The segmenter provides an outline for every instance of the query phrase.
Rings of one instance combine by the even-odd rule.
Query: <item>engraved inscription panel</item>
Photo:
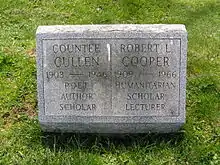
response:
[[[45,115],[92,116],[178,116],[179,112],[179,75],[181,46],[180,39],[80,39],[50,40],[43,40],[43,65],[44,95]]]
[[[180,44],[180,40],[178,39],[130,39],[125,42],[122,40],[117,40],[114,46],[115,48],[112,54],[112,63],[113,73],[117,75],[113,77],[112,93],[113,99],[112,103],[115,115],[132,116],[179,116],[179,90]]]
[[[44,87],[45,109],[45,115],[74,115],[78,116],[103,115],[111,115],[111,105],[109,101],[111,98],[111,77],[105,78],[99,74],[106,73],[110,71],[107,64],[107,49],[105,41],[101,42],[98,40],[43,40],[44,52],[43,67],[44,73]]]

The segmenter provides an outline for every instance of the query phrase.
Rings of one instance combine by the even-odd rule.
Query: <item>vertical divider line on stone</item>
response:
[[[110,82],[111,80],[111,87],[110,85],[111,93],[110,100],[111,112],[112,110],[112,90],[113,92],[112,86],[113,80],[112,82],[113,77],[112,70],[112,59],[111,55],[112,57],[112,52],[111,47],[112,45],[108,43],[107,44],[107,51],[108,51],[107,55],[108,67],[108,71],[110,71],[110,76],[111,74],[110,80],[111,78]]]

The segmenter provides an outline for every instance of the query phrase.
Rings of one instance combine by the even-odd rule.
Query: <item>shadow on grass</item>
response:
[[[157,133],[151,134],[88,134],[82,133],[84,134],[74,133],[67,133],[63,134],[59,133],[43,133],[42,141],[45,146],[53,150],[56,149],[56,151],[71,151],[76,149],[79,150],[86,150],[92,152],[100,152],[98,153],[107,152],[113,152],[117,150],[121,150],[130,148],[133,149],[137,149],[155,147],[165,145],[169,145],[170,147],[174,147],[179,145],[184,138],[184,133],[182,132],[178,132],[180,133],[160,134],[155,134]]]

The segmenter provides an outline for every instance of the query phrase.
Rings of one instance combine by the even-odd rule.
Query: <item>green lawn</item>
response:
[[[220,164],[220,0],[118,0],[56,0],[0,0],[0,164],[81,164],[107,164],[118,165],[149,164],[185,164],[189,165],[194,164]],[[131,135],[119,138],[113,137],[103,137],[96,135],[75,135],[43,134],[40,129],[37,117],[36,82],[35,45],[35,34],[36,28],[40,25],[69,24],[115,24],[118,23],[151,24],[161,23],[170,24],[185,24],[188,32],[187,100],[187,120],[181,134],[156,135],[158,134],[146,135]]]

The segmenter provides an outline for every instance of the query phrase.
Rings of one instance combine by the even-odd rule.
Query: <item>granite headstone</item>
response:
[[[156,25],[80,25],[58,26],[40,26],[37,30],[37,74],[39,117],[40,124],[43,130],[49,132],[71,132],[94,133],[119,133],[176,132],[185,123],[186,73],[187,41],[187,33],[184,25],[177,25],[173,24],[169,25],[158,24]]]

